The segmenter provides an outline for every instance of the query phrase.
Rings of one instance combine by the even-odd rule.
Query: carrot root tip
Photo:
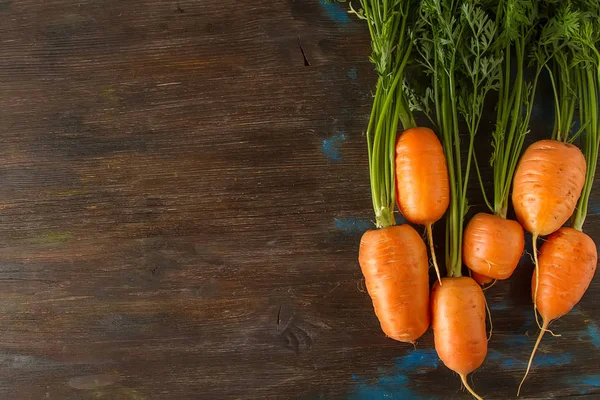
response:
[[[534,266],[536,278],[534,296],[533,294],[534,312],[536,322],[540,330],[543,330],[542,326],[539,321],[538,313],[537,308],[537,299],[539,284],[539,267],[538,263],[537,244],[538,235],[533,233],[532,238],[532,244],[534,260]]]
[[[479,400],[483,400],[483,398],[476,393],[475,392],[469,385],[466,378],[466,375],[462,374],[460,374],[461,380],[463,384],[467,390],[475,399]]]
[[[426,227],[428,241],[430,249],[431,255],[432,260],[440,286],[442,285],[442,282],[440,273],[435,252],[433,241],[432,228],[432,224],[427,224]]]
[[[485,300],[485,305],[487,312],[488,317],[490,322],[490,330],[488,338],[488,341],[491,340],[492,336],[493,329],[493,325],[491,312],[488,305],[487,300],[486,298]]]
[[[549,333],[554,337],[560,337],[563,335],[559,334],[555,334],[552,330],[546,328],[545,330],[544,328],[545,331]]]
[[[529,359],[528,364],[525,375],[523,377],[519,385],[517,393],[517,398],[520,394],[520,392],[523,385],[527,377],[531,367],[535,354],[544,335],[544,334],[547,330],[548,323],[545,319],[543,322],[542,329],[541,329],[533,349]]]
[[[492,283],[488,286],[481,289],[484,291],[485,291],[489,289],[494,286],[497,282],[499,280],[495,279],[494,279]]]

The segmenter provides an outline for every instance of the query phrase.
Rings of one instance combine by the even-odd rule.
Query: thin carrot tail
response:
[[[497,282],[499,280],[495,279],[494,279],[492,283],[488,286],[481,289],[484,291],[485,291],[489,289],[494,286]]]
[[[486,310],[487,310],[487,314],[490,322],[490,330],[488,338],[488,342],[491,339],[493,330],[493,324],[491,312],[489,308],[487,300],[484,295],[484,297]]]
[[[466,378],[466,375],[462,374],[460,374],[461,380],[463,384],[467,390],[475,399],[479,400],[483,400],[483,398],[476,393],[475,392],[469,385]]]
[[[520,391],[524,382],[527,377],[531,367],[535,354],[542,339],[547,329],[548,323],[545,319],[544,321],[539,334],[537,340],[531,353],[526,372],[518,388],[517,395],[518,396],[520,395]]]
[[[537,325],[538,325],[539,329],[543,330],[542,326],[539,321],[537,309],[537,299],[539,284],[539,267],[538,263],[537,244],[538,235],[534,234],[532,237],[532,243],[534,259],[534,267],[535,271],[536,281],[533,299],[534,307],[534,313]]]
[[[427,224],[426,226],[428,242],[429,244],[432,260],[436,273],[440,285],[442,285],[441,276],[440,274],[434,247],[433,241],[432,228],[432,224]]]

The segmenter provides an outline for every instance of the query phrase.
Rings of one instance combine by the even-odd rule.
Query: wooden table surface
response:
[[[9,400],[164,399],[470,399],[456,375],[444,367],[433,350],[431,331],[414,348],[383,337],[363,284],[357,258],[359,237],[371,224],[365,129],[375,75],[367,58],[371,47],[365,25],[345,14],[343,5],[326,5],[319,0],[0,0],[0,398]],[[577,308],[552,326],[562,337],[545,337],[521,398],[579,397],[600,398],[600,278],[595,281]],[[475,389],[487,399],[513,399],[536,333],[530,298],[531,261],[526,254],[514,276],[486,292],[495,321],[487,362],[470,377]],[[535,109],[533,137],[548,135],[552,125],[550,92],[546,90]],[[600,191],[595,192],[585,230],[599,241]],[[481,199],[474,185],[472,212],[480,210]],[[489,129],[478,138],[482,150],[489,144]],[[437,225],[438,244],[442,242],[444,225]]]

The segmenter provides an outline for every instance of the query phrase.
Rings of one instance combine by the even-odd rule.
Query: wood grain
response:
[[[375,76],[367,60],[369,45],[366,27],[318,0],[261,1],[55,0],[0,0],[0,398],[5,399],[288,399],[381,398],[389,392],[398,398],[469,398],[454,375],[440,364],[405,369],[413,348],[386,339],[380,331],[368,297],[363,288],[357,260],[358,240],[371,219],[366,151],[363,135]],[[532,342],[522,335],[535,333],[528,290],[531,265],[526,256],[514,277],[488,291],[489,302],[496,305],[491,349],[496,351],[472,378],[476,389],[488,399],[512,399]],[[600,396],[598,387],[582,385],[575,379],[600,373],[597,358],[600,285],[596,280],[576,310],[552,326],[564,336],[544,339],[540,354],[569,354],[569,363],[533,369],[522,398]],[[538,111],[534,136],[547,133],[548,118]],[[585,225],[592,238],[600,239],[597,214]],[[433,346],[430,332],[416,346],[425,352]],[[600,196],[596,191],[592,211],[600,214]],[[478,141],[483,153],[489,140],[484,131]],[[473,186],[473,213],[481,200]]]

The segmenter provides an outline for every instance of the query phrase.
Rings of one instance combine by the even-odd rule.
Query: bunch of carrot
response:
[[[486,312],[487,305],[481,283],[510,278],[524,250],[524,228],[532,234],[535,264],[532,289],[535,316],[541,315],[540,332],[525,377],[549,322],[569,312],[584,294],[594,274],[597,262],[596,245],[582,230],[594,177],[600,143],[600,125],[597,100],[600,89],[600,5],[594,0],[567,1],[501,0],[493,3],[476,0],[360,0],[360,8],[349,11],[367,23],[372,41],[371,60],[379,74],[367,131],[371,189],[376,229],[367,231],[360,241],[359,262],[383,333],[396,340],[413,344],[432,324],[436,351],[446,366],[459,374],[464,385],[475,398],[480,398],[469,386],[465,377],[481,365],[487,353]],[[530,120],[538,79],[547,69],[555,92],[555,128],[551,139],[534,143],[521,155]],[[492,138],[493,202],[488,201],[473,147],[488,93],[498,91],[497,116]],[[478,213],[464,226],[468,209],[467,190],[473,164],[490,214]],[[446,215],[445,265],[448,276],[441,278],[433,241],[433,225]],[[394,214],[395,205],[410,223],[424,226],[437,281],[430,292],[427,244],[410,224],[396,225]],[[423,112],[438,132],[415,124],[414,111]],[[580,130],[571,134],[575,110],[579,110]],[[512,186],[512,202],[518,222],[507,218]],[[533,78],[526,78],[527,57],[534,68]],[[537,238],[549,235],[538,254]],[[463,261],[472,276],[463,276]],[[571,217],[571,228],[562,227]]]

